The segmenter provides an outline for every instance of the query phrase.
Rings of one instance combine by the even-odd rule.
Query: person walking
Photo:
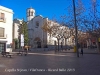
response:
[[[63,45],[61,41],[61,49],[63,52]]]
[[[25,53],[25,57],[28,53],[28,46],[26,45],[24,49]]]
[[[81,44],[81,53],[83,57],[83,46]]]

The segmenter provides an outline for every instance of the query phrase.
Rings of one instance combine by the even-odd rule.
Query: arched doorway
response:
[[[34,40],[36,47],[37,48],[41,48],[41,39],[38,37],[37,36]]]

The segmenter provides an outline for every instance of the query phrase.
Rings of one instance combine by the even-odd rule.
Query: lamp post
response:
[[[73,7],[74,15],[74,19],[75,31],[75,44],[77,53],[77,57],[79,57],[78,45],[78,41],[77,32],[77,28],[76,17],[76,13],[75,4],[75,0],[73,0]]]

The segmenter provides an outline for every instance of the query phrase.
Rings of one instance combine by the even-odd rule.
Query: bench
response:
[[[4,52],[0,53],[2,54],[4,58],[4,56],[8,57],[9,56],[11,58],[13,54],[12,54],[8,52]]]
[[[16,54],[18,55],[21,55],[22,57],[24,50],[20,51]]]
[[[2,57],[6,56],[6,52],[2,52],[0,53],[4,56]]]
[[[22,50],[18,52],[17,55],[22,55],[20,56],[24,55],[27,56],[28,53],[27,50]]]
[[[12,54],[8,52],[6,52],[6,57],[10,56],[9,57],[11,58],[13,54]]]

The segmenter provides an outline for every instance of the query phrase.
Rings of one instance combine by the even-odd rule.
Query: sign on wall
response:
[[[21,46],[24,46],[24,36],[25,35],[21,34]]]

